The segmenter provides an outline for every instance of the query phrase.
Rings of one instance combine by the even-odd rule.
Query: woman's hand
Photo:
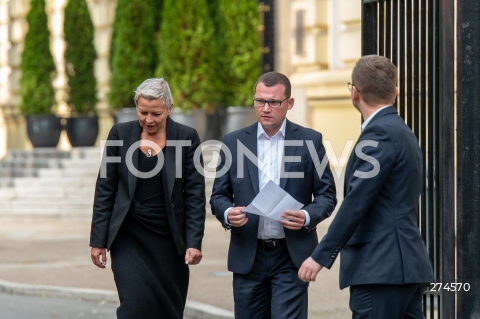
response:
[[[195,248],[188,248],[186,251],[185,259],[185,263],[189,265],[197,265],[201,260],[203,256],[201,251]]]
[[[98,267],[103,269],[104,268],[105,268],[107,261],[106,252],[106,248],[96,247],[92,247],[91,250],[91,257],[94,264]],[[101,255],[102,259],[100,261],[100,257]]]

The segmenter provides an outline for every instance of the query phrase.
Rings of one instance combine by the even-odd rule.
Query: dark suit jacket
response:
[[[358,158],[353,150],[348,163],[345,176],[345,197],[327,233],[312,255],[313,260],[330,269],[341,249],[340,280],[340,288],[362,284],[391,284],[428,283],[434,281],[431,265],[418,228],[418,205],[422,187],[422,154],[416,137],[397,113],[394,107],[388,107],[378,112],[362,133],[357,143],[370,140],[378,143],[377,147],[367,146],[362,149],[363,153],[376,159],[380,165],[378,174],[374,177],[367,179],[354,176],[354,171],[369,172],[374,168],[371,159],[365,160]]]
[[[310,216],[310,227],[297,230],[284,229],[289,253],[296,266],[300,267],[302,263],[311,253],[318,243],[317,235],[315,230],[318,223],[330,216],[336,204],[334,180],[328,163],[322,176],[318,176],[311,156],[305,141],[312,141],[319,159],[321,162],[325,154],[321,134],[313,130],[302,127],[287,120],[285,136],[285,140],[303,141],[303,145],[294,147],[285,146],[285,156],[301,156],[301,162],[285,162],[285,172],[304,172],[304,178],[281,178],[280,186],[297,200],[305,205],[302,209],[306,210]],[[251,203],[259,191],[258,167],[246,157],[243,164],[244,172],[244,177],[240,178],[238,174],[237,159],[237,140],[244,144],[253,154],[257,154],[257,123],[224,136],[223,141],[231,152],[233,161],[228,173],[215,179],[210,203],[212,208],[212,212],[223,225],[225,226],[224,213],[227,208],[234,206],[246,206]],[[257,248],[258,216],[247,213],[248,221],[243,227],[231,227],[231,236],[228,259],[228,269],[234,273],[245,274],[249,272],[253,265]],[[225,163],[225,156],[222,152],[220,159],[220,169]]]
[[[180,255],[184,254],[187,248],[195,248],[200,249],[204,232],[205,212],[205,179],[195,168],[193,159],[195,150],[199,147],[200,142],[197,132],[192,128],[175,122],[167,117],[167,140],[186,140],[191,141],[191,146],[181,148],[181,158],[176,158],[174,146],[167,146],[165,150],[165,162],[161,171],[163,181],[167,214],[174,241]],[[108,135],[108,140],[119,140],[123,142],[123,146],[109,146],[105,148],[103,161],[106,155],[111,158],[118,157],[121,163],[107,163],[107,178],[100,178],[100,172],[96,184],[91,231],[90,246],[110,248],[125,217],[131,206],[136,187],[137,177],[128,170],[125,159],[127,151],[131,145],[140,139],[141,127],[138,121],[115,124]],[[178,165],[182,165],[182,178],[176,178],[175,169]],[[133,157],[133,164],[137,167],[138,157]],[[201,163],[203,167],[203,160],[200,156]]]

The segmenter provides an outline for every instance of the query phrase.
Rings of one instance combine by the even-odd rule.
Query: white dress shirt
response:
[[[259,189],[260,191],[271,180],[278,185],[280,184],[280,175],[283,156],[286,124],[286,118],[277,133],[270,138],[258,121],[257,136],[257,147],[258,167]],[[281,222],[267,217],[259,216],[258,233],[258,239],[279,239],[285,237],[283,226]],[[306,218],[305,227],[309,226],[310,218],[308,212],[303,210]],[[224,214],[227,225],[229,225],[227,217],[231,207],[226,210]]]
[[[382,107],[376,111],[370,116],[362,123],[361,128],[362,132],[369,123],[377,114],[378,113],[382,110],[390,106],[385,106],[383,107]]]

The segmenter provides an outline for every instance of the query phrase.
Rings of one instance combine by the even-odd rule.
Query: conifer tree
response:
[[[158,39],[158,65],[156,71],[156,77],[163,77],[170,85],[175,105],[187,111],[194,109],[211,109],[217,91],[214,65],[216,56],[216,50],[213,35],[213,26],[209,16],[206,0],[197,0],[193,2],[189,0],[164,0],[163,16]]]
[[[21,99],[19,107],[23,115],[46,115],[51,114],[52,107],[55,103],[55,92],[52,83],[56,72],[56,68],[54,62],[50,49],[50,35],[47,22],[48,20],[45,8],[45,0],[32,0],[30,10],[26,17],[29,28],[25,38],[24,48],[22,54],[22,59],[21,66],[22,76],[20,82],[20,95]]]
[[[159,1],[147,0],[118,0],[114,25],[114,36],[112,40],[111,59],[112,74],[110,84],[109,103],[111,108],[115,109],[120,108],[135,107],[133,99],[133,90],[146,79],[154,76],[156,61],[155,38],[155,18],[154,3]]]
[[[66,45],[65,57],[66,63],[66,71],[68,79],[69,89],[69,104],[72,108],[72,111],[77,114],[95,114],[96,94],[96,81],[94,73],[94,69],[96,54],[93,41],[94,39],[94,28],[88,8],[87,4],[85,0],[69,0],[65,10],[65,19],[64,30]]]
[[[257,9],[258,3],[256,0],[219,0],[219,10],[218,17],[221,36],[219,38],[219,68],[218,77],[221,79],[222,87],[221,93],[222,97],[222,104],[226,106],[243,106],[252,104],[252,99],[254,86],[261,73],[260,68],[261,57],[259,40],[258,35],[258,13]]]

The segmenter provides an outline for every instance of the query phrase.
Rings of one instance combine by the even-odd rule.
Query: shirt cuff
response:
[[[233,209],[233,207],[229,207],[231,208],[227,208],[224,213],[224,224],[228,227],[232,226],[228,221],[228,214],[231,209]]]
[[[301,210],[304,212],[306,220],[305,218],[305,224],[302,226],[308,228],[310,224],[310,218],[309,213],[305,210]]]

